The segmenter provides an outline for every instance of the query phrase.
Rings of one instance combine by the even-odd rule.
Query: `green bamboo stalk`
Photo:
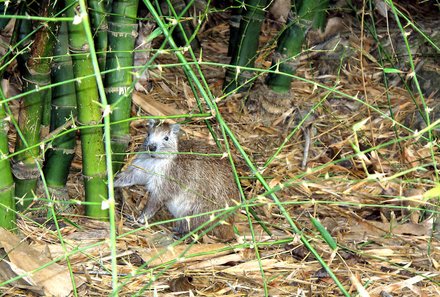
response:
[[[161,6],[162,14],[166,17],[177,18],[180,25],[172,31],[172,35],[177,45],[182,46],[188,46],[188,41],[193,51],[199,51],[201,46],[199,41],[197,37],[194,33],[195,29],[192,22],[184,19],[189,19],[190,16],[188,12],[189,7],[184,0],[169,0],[161,2]]]
[[[53,90],[49,89],[46,92],[46,94],[43,99],[43,109],[41,123],[40,133],[40,137],[43,138],[47,136],[49,132],[50,127],[51,115],[51,105],[52,91]]]
[[[101,71],[105,71],[106,59],[106,55],[108,44],[108,36],[107,32],[108,30],[107,13],[106,6],[111,5],[108,0],[106,4],[101,0],[89,0],[88,3],[90,10],[91,21],[93,28],[95,44],[95,47],[97,51],[99,64]]]
[[[326,17],[326,9],[328,6],[328,0],[311,0],[307,1],[297,1],[298,15],[298,22],[292,19],[290,20],[286,29],[279,38],[270,70],[278,69],[280,73],[270,73],[267,78],[266,83],[270,90],[276,93],[289,93],[292,77],[290,76],[283,75],[283,73],[294,74],[297,66],[296,56],[301,53],[303,43],[307,33],[311,28],[316,29],[321,28],[325,25]]]
[[[18,38],[17,43],[19,43],[18,49],[20,50],[20,56],[18,57],[19,65],[24,64],[29,58],[29,53],[28,46],[32,43],[32,39],[30,34],[38,32],[32,30],[32,22],[29,20],[17,19],[15,25],[18,31]],[[19,8],[17,15],[26,15],[26,3],[22,2]]]
[[[242,10],[241,3],[242,1],[237,0],[233,0],[233,5],[234,5],[231,10],[231,15],[229,21],[229,31],[230,35],[228,47],[228,51],[227,55],[232,57],[235,53],[236,47],[239,41],[239,34],[240,24],[242,16]]]
[[[238,45],[236,45],[230,64],[238,67],[234,68],[228,68],[225,75],[224,92],[228,93],[237,89],[241,92],[250,88],[251,84],[247,83],[251,78],[253,72],[248,70],[240,70],[240,67],[253,67],[255,61],[261,27],[265,14],[264,8],[268,5],[268,0],[246,0],[244,4],[243,13],[240,24],[239,35],[241,39]]]
[[[0,102],[0,226],[9,230],[12,230],[15,226],[16,221],[15,189],[15,184],[13,178],[12,170],[8,156],[9,155],[8,140],[8,134],[9,124],[7,120],[8,110],[7,102]],[[9,51],[0,59],[0,77],[1,79],[6,68],[4,66],[9,62],[8,60],[12,55],[12,51],[13,45]],[[16,20],[14,29],[10,41],[10,45],[15,44],[20,33],[21,24],[22,20]],[[2,89],[3,85],[0,85],[0,100],[5,100],[6,99]],[[6,19],[5,24],[10,20]],[[21,6],[24,7],[23,3]]]
[[[41,88],[43,86],[50,84],[50,61],[47,57],[52,56],[54,40],[52,37],[56,29],[56,23],[52,22],[48,26],[44,26],[35,34],[35,39],[32,45],[29,58],[25,63],[20,63],[22,67],[23,87],[24,92]],[[17,138],[15,151],[18,152],[29,146],[39,143],[40,139],[40,130],[45,100],[50,100],[46,98],[50,92],[41,90],[30,95],[26,96],[22,99],[19,117],[19,128],[22,133],[23,138]],[[40,163],[42,159],[40,148],[37,147],[16,156],[12,167],[16,183],[15,196],[25,199],[20,201],[19,208],[25,208],[29,205],[37,184],[37,180],[40,174],[36,162]],[[42,16],[51,16],[56,8],[54,5],[50,5],[49,0],[44,0],[41,4]]]
[[[115,202],[113,182],[112,157],[111,150],[110,117],[108,111],[110,110],[110,106],[106,97],[104,85],[102,78],[100,74],[99,65],[94,45],[92,33],[90,27],[90,23],[87,12],[86,0],[79,0],[79,7],[82,17],[82,23],[85,35],[89,45],[90,45],[90,57],[91,59],[97,86],[104,112],[103,115],[104,137],[105,161],[107,172],[107,179],[108,199],[106,202],[106,206],[108,206],[108,214],[110,229],[110,245],[111,263],[112,285],[113,290],[111,296],[117,296],[118,275],[117,262],[116,233],[115,210]]]
[[[118,70],[107,73],[105,78],[107,99],[112,106],[111,122],[123,120],[129,117],[131,112],[132,90],[133,74],[127,67],[133,65],[133,52],[135,44],[135,34],[137,26],[136,20],[138,5],[138,0],[114,0],[112,8],[112,15],[109,21],[109,51],[107,55],[107,70]],[[114,171],[119,170],[124,159],[123,153],[126,152],[130,138],[128,122],[112,125],[111,135],[112,141],[112,150],[115,154],[112,159]]]
[[[52,93],[52,102],[50,130],[52,131],[66,124],[67,121],[73,121],[77,113],[75,84],[73,82],[73,69],[72,60],[68,52],[68,39],[67,22],[62,22],[58,36],[58,42],[54,51],[54,59],[52,69],[52,78],[54,83],[62,82],[72,80],[71,82],[60,85],[54,87]],[[67,134],[57,137],[52,143],[46,154],[44,172],[47,184],[50,189],[60,194],[67,192],[64,191],[71,163],[74,156],[75,138],[76,133],[74,131]],[[68,198],[63,195],[62,198]]]
[[[94,74],[93,66],[90,56],[90,49],[83,26],[80,22],[68,23],[70,53],[74,54],[72,56],[74,74],[77,79],[76,88],[78,115],[78,124],[84,126],[88,126],[89,128],[81,130],[81,142],[84,183],[85,189],[86,211],[86,215],[98,219],[108,219],[108,211],[102,208],[102,203],[107,199],[108,193],[107,186],[105,181],[107,173],[106,168],[102,129],[95,126],[101,123],[102,113],[100,107],[100,100]],[[74,0],[65,0],[65,4],[70,7],[66,12],[67,16],[72,17],[76,17],[76,11],[80,11],[74,6],[78,2]]]
[[[0,103],[0,227],[2,227],[10,230],[15,227],[16,216],[14,194],[14,182],[8,156],[9,153],[8,148],[8,137],[7,137],[9,126],[7,119],[5,110],[3,106],[8,103]],[[5,100],[4,95],[0,86],[0,100]]]

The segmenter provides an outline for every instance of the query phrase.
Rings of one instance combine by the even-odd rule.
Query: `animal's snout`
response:
[[[153,152],[157,150],[157,145],[153,144],[149,144],[148,146],[148,150],[150,151],[154,151]]]

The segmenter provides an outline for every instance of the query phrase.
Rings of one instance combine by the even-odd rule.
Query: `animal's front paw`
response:
[[[143,214],[141,214],[138,218],[137,216],[136,222],[140,224],[145,224],[147,220],[146,216]]]

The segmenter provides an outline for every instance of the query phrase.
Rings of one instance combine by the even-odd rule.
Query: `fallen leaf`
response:
[[[0,227],[0,245],[5,251],[13,266],[24,273],[28,273],[27,277],[30,281],[29,282],[34,284],[43,288],[46,295],[59,296],[68,296],[73,289],[72,283],[68,269],[65,267],[56,263],[52,263],[51,259],[46,257],[40,252],[31,247],[27,242],[22,240],[16,235]],[[78,288],[82,283],[79,279],[75,279],[76,285]]]

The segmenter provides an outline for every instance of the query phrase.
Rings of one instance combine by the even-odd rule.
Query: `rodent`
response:
[[[148,120],[148,134],[141,148],[146,151],[137,155],[127,169],[117,175],[114,183],[115,187],[124,187],[134,185],[144,185],[149,194],[149,201],[136,221],[143,224],[152,217],[162,206],[166,206],[170,213],[176,218],[180,218],[212,211],[235,205],[233,200],[239,201],[239,193],[228,160],[213,157],[187,154],[175,154],[179,152],[200,152],[201,148],[207,151],[214,150],[196,141],[179,141],[180,124],[159,124],[154,120]],[[221,223],[210,232],[222,241],[228,241],[234,238],[233,224],[234,216],[230,214],[220,218],[228,224]],[[210,214],[188,219],[184,219],[177,221],[175,229],[178,234],[182,235],[196,228],[202,224],[210,220]],[[219,216],[221,212],[216,212],[214,216]]]

